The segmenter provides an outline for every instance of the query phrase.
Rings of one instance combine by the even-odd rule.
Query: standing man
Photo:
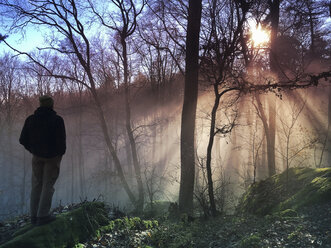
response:
[[[40,96],[39,98],[40,105],[34,113],[27,118],[24,124],[19,141],[33,156],[32,161],[32,186],[30,202],[31,223],[35,225],[42,225],[55,220],[55,216],[50,215],[50,211],[54,189],[54,185],[59,175],[60,164],[62,157],[66,150],[66,137],[64,121],[53,109],[54,101],[49,95]]]

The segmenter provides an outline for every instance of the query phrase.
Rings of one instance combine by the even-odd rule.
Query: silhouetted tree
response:
[[[22,55],[26,55],[32,61],[45,70],[43,76],[75,81],[83,85],[88,89],[94,102],[101,129],[108,149],[114,161],[115,167],[117,171],[123,187],[132,203],[136,206],[137,202],[132,190],[129,186],[124,174],[122,166],[114,146],[110,135],[111,131],[108,127],[105,117],[104,110],[102,106],[97,86],[93,73],[93,66],[91,63],[93,54],[90,40],[86,34],[84,23],[81,20],[83,8],[81,10],[74,0],[65,3],[46,0],[34,1],[28,4],[18,3],[14,1],[5,1],[0,4],[5,6],[15,13],[16,27],[20,27],[28,25],[42,25],[52,29],[65,39],[60,42],[52,42],[49,47],[45,48],[59,54],[59,56],[67,56],[69,61],[76,62],[70,67],[58,74],[52,71],[46,63],[46,65],[29,53],[19,51],[13,47],[6,43],[12,50]],[[77,75],[74,73],[80,71]],[[80,68],[76,68],[79,64]]]
[[[0,34],[0,44],[2,40],[3,42],[8,36],[9,35],[4,35]]]
[[[121,59],[123,66],[123,77],[125,101],[125,115],[126,113],[125,124],[127,133],[131,149],[131,153],[135,172],[135,176],[138,184],[138,190],[139,194],[137,204],[136,202],[137,210],[142,211],[144,203],[144,192],[141,174],[141,170],[138,155],[137,148],[132,125],[131,111],[130,94],[130,74],[128,56],[128,41],[135,31],[137,26],[137,18],[141,13],[145,5],[145,1],[144,0],[140,2],[138,7],[138,3],[136,3],[132,0],[125,2],[118,0],[113,0],[112,2],[117,9],[118,9],[120,18],[116,19],[113,16],[110,21],[100,14],[94,7],[92,3],[90,5],[93,11],[97,16],[101,22],[103,26],[115,31],[115,35],[119,37],[119,42],[121,49],[116,48],[116,44],[114,44],[115,51],[117,52]]]
[[[217,213],[214,195],[212,172],[211,166],[212,162],[212,152],[214,141],[216,135],[224,135],[230,132],[234,126],[236,116],[226,124],[218,127],[216,122],[218,109],[220,104],[221,98],[226,94],[233,91],[238,91],[231,94],[236,98],[229,101],[236,101],[238,94],[241,88],[239,83],[234,76],[236,70],[235,65],[236,54],[239,50],[240,38],[241,31],[246,20],[246,15],[248,10],[248,6],[244,6],[245,1],[232,2],[230,1],[223,4],[216,0],[212,0],[206,11],[205,22],[203,25],[205,32],[205,36],[203,41],[202,74],[208,83],[212,84],[214,95],[214,103],[210,115],[209,137],[207,151],[206,165],[208,184],[208,190],[211,213],[214,217]]]
[[[193,196],[195,173],[195,126],[196,110],[198,95],[198,76],[199,66],[198,62],[199,56],[199,37],[201,21],[202,1],[200,0],[190,0],[188,10],[188,20],[187,24],[185,70],[185,83],[184,98],[181,123],[181,172],[179,198],[179,208],[181,212],[192,214],[193,208]]]

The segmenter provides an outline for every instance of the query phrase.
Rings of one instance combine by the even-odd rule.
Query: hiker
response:
[[[53,109],[54,101],[49,95],[39,96],[39,101],[40,105],[35,112],[26,119],[23,127],[19,141],[25,148],[27,150],[32,153],[32,185],[30,203],[31,223],[34,225],[42,225],[55,220],[55,216],[51,215],[50,211],[54,189],[54,185],[59,175],[60,163],[63,156],[66,150],[66,137],[64,121]]]

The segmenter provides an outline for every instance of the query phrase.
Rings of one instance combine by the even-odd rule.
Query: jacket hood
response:
[[[42,116],[55,115],[56,113],[52,108],[46,107],[39,107],[35,110],[34,115],[38,116]]]

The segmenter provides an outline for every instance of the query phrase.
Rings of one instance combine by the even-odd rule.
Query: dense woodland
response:
[[[293,167],[329,167],[331,158],[331,70],[330,1],[304,0],[271,0],[261,1],[239,0],[162,1],[146,0],[79,1],[71,0],[62,1],[52,0],[24,1],[0,0],[1,24],[0,47],[6,48],[0,56],[0,219],[28,212],[31,170],[31,155],[17,142],[25,119],[38,107],[38,95],[49,94],[55,98],[55,111],[65,119],[67,137],[67,151],[62,162],[53,202],[54,206],[94,199],[98,199],[121,207],[141,211],[146,205],[155,201],[167,201],[178,202],[180,212],[209,216],[232,211],[239,197],[251,184]],[[30,50],[21,50],[10,38],[14,35],[21,35],[28,40],[31,29],[44,35],[44,45]],[[250,23],[269,32],[270,40],[261,44],[253,43]]]

